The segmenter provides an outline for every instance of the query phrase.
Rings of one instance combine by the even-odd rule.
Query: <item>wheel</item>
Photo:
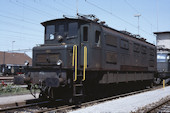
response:
[[[35,97],[33,98],[38,98],[36,97],[37,89],[36,85],[30,85],[30,93]]]
[[[161,79],[159,78],[154,78],[154,84],[157,85],[161,84]]]
[[[41,99],[47,99],[47,96],[42,92],[40,92],[39,97]]]
[[[54,88],[50,87],[48,87],[48,95],[50,99],[54,99]]]

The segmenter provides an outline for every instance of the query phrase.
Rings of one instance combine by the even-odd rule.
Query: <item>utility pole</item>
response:
[[[13,50],[13,45],[15,41],[12,41],[12,52]]]
[[[78,0],[76,0],[76,15],[78,15]]]
[[[3,59],[3,64],[5,64],[5,52],[4,50]]]
[[[140,14],[137,14],[133,16],[138,18],[138,36],[139,34],[139,18],[141,15]]]

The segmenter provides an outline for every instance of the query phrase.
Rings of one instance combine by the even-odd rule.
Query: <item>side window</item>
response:
[[[83,41],[88,41],[88,27],[83,27]]]
[[[136,43],[134,43],[133,50],[135,52],[139,53],[140,51],[140,45]]]
[[[101,32],[100,31],[96,31],[95,34],[95,42],[97,45],[98,48],[100,45],[101,36]]]
[[[142,46],[141,51],[142,54],[147,54],[147,47],[146,46]]]
[[[46,40],[52,40],[56,37],[54,37],[55,31],[55,26],[53,25],[49,25],[47,26],[46,27]]]
[[[154,56],[154,49],[152,48],[150,48],[150,56]]]
[[[121,42],[119,43],[121,43],[120,47],[123,49],[124,49],[128,50],[129,48],[129,44],[128,40],[122,39],[121,38]]]
[[[73,36],[77,36],[78,24],[77,22],[73,23],[69,23],[68,28],[68,35],[69,37]]]
[[[117,47],[117,37],[115,36],[110,35],[106,35],[105,37],[105,41],[107,45],[113,46]]]

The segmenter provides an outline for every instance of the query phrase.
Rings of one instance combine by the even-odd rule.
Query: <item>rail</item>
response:
[[[170,99],[168,99],[164,101],[154,106],[153,106],[145,111],[147,113],[155,112],[156,109],[160,109],[158,108],[168,103],[169,101],[170,103]],[[162,113],[161,111],[160,113]]]
[[[73,105],[65,105],[61,104],[61,106],[59,103],[59,105],[55,103],[56,106],[43,109],[43,108],[39,110],[33,112],[39,113],[46,112],[54,112],[71,111],[74,109],[75,110],[79,108],[90,106],[101,103],[102,102],[108,101],[110,100],[117,99],[121,97],[125,97],[131,95],[138,94],[140,93],[149,91],[154,90],[161,88],[163,87],[161,86],[156,86],[158,87],[148,89],[140,90],[141,91],[136,91],[124,94],[122,94],[114,96],[108,97],[101,99],[96,100],[88,102],[85,102],[80,105],[81,106]],[[43,101],[35,102],[35,101],[31,103],[33,104],[28,104],[14,107],[4,108],[6,109],[2,108],[1,107],[0,112],[6,112],[12,110],[18,110],[22,108],[28,108],[30,107],[39,105],[44,106],[49,105],[50,101]],[[57,102],[61,102],[62,100],[60,99],[54,100]]]
[[[23,111],[21,109],[25,108],[24,109],[25,112],[26,108],[32,107],[35,106],[44,106],[42,105],[46,106],[52,104],[54,104],[54,102],[60,102],[63,100],[61,99],[57,99],[54,101],[53,102],[48,100],[44,100],[44,101],[40,99],[35,99],[30,101],[33,101],[29,104],[28,104],[25,102],[14,103],[11,105],[17,105],[15,106],[11,107],[13,106],[9,107],[9,105],[6,105],[8,107],[5,108],[0,108],[0,112],[6,112],[4,113],[11,111],[18,111],[16,110]],[[3,106],[4,107],[5,107],[5,105]]]
[[[119,97],[124,97],[137,94],[149,91],[155,90],[163,87],[161,86],[157,86],[157,87],[146,89],[132,92],[118,95],[104,98],[100,99],[87,102],[85,102],[78,106],[77,105],[73,105],[69,106],[69,105],[65,107],[59,108],[54,109],[56,110],[49,111],[52,112],[59,112],[64,111],[62,112],[67,111],[68,112],[74,110],[81,108],[82,108],[98,104],[104,102],[111,100],[121,98]]]

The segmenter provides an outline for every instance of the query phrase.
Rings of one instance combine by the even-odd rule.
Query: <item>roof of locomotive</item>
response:
[[[155,45],[146,41],[147,40],[141,37],[139,38],[135,37],[138,35],[134,35],[126,31],[120,31],[110,27],[104,24],[102,24],[96,21],[83,17],[76,18],[72,18],[64,17],[66,18],[61,18],[57,19],[49,20],[41,23],[44,27],[46,24],[58,21],[66,20],[75,21],[80,21],[84,22],[82,21],[87,22],[97,24],[102,26],[103,27],[110,29],[125,35],[136,39],[144,42],[149,44],[153,46],[155,46]]]
[[[87,21],[79,18],[70,18],[64,17],[66,18],[61,18],[57,19],[49,20],[41,23],[43,26],[49,23],[55,22],[58,21],[67,20],[78,21],[79,20],[84,21],[88,22]]]

